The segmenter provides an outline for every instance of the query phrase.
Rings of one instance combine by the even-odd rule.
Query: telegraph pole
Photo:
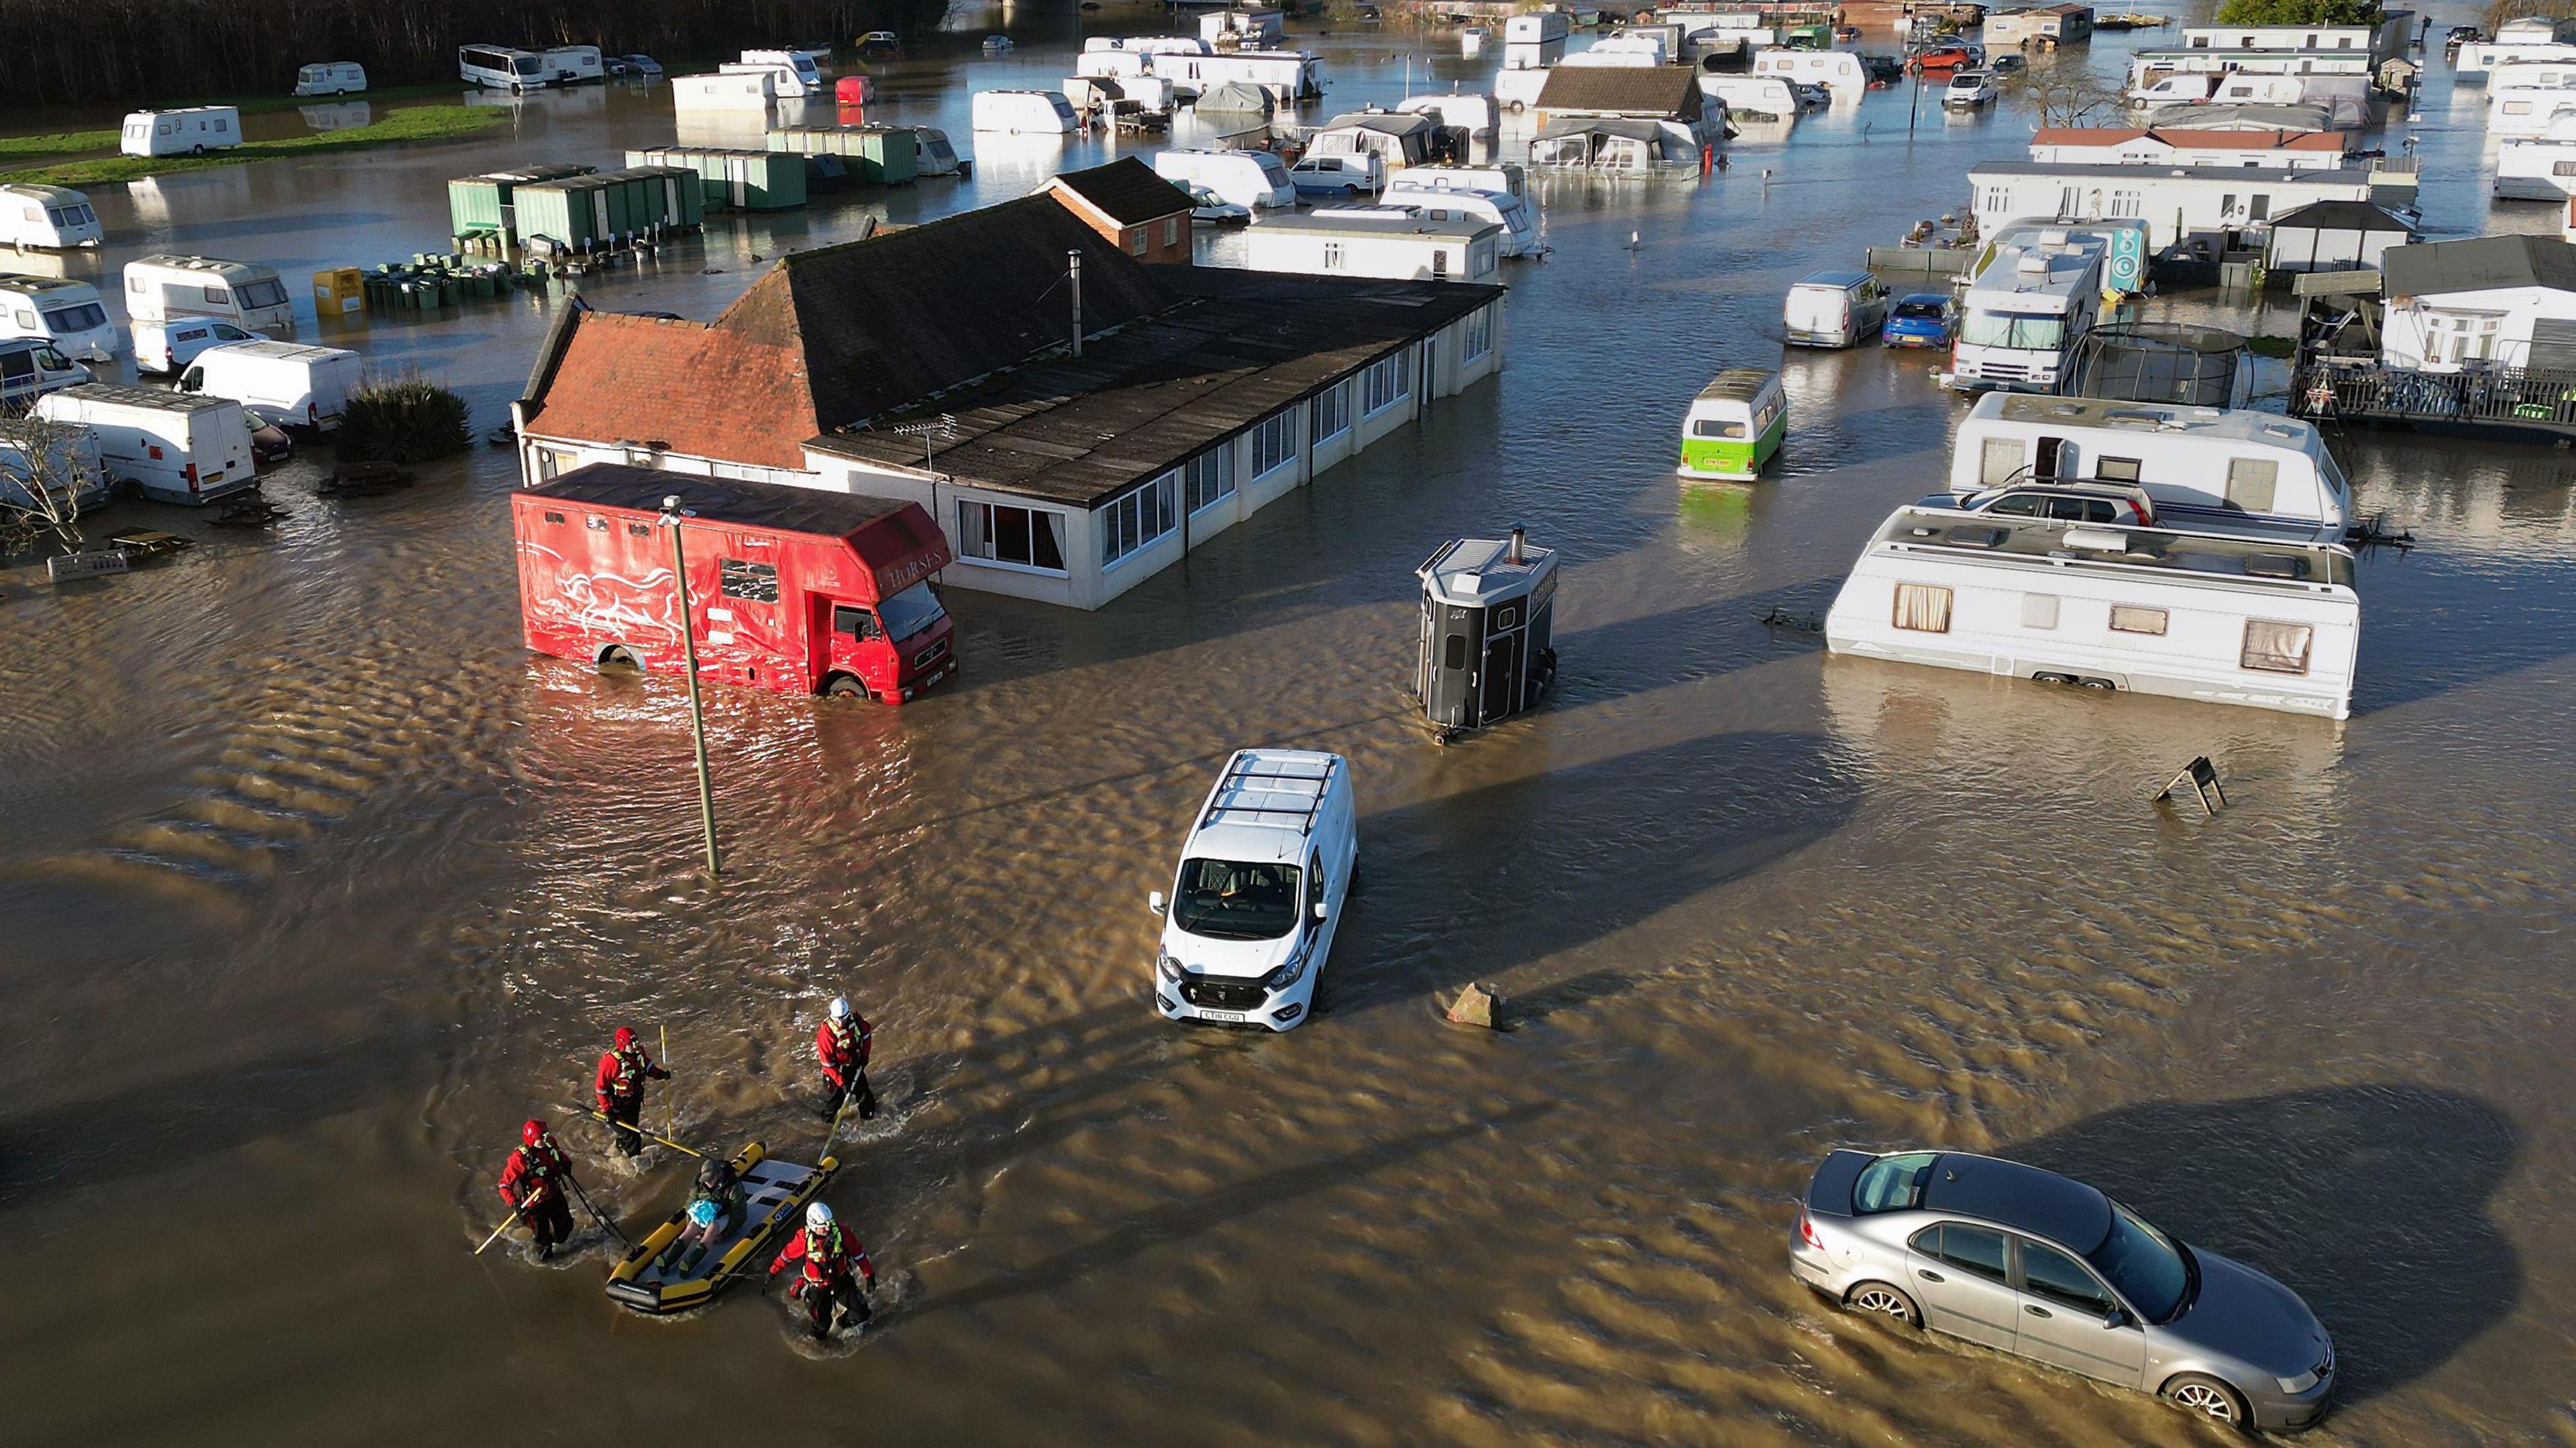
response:
[[[681,500],[676,494],[664,497],[661,521],[670,531],[681,631],[683,635],[685,664],[706,864],[710,878],[721,874],[713,806],[711,777],[704,722],[681,524]]]

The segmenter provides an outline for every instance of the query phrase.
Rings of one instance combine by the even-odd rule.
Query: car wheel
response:
[[[857,679],[847,675],[837,675],[829,682],[824,691],[827,697],[838,699],[869,699],[871,695],[865,685]]]
[[[2247,1421],[2248,1413],[2243,1398],[2226,1384],[2214,1378],[2196,1374],[2183,1374],[2167,1383],[2162,1394],[2168,1401],[2186,1411],[2224,1423],[2240,1425]]]
[[[641,672],[641,666],[629,650],[622,646],[609,646],[600,656],[598,664],[600,672]]]
[[[1887,1283],[1873,1280],[1859,1283],[1846,1296],[1844,1305],[1852,1311],[1897,1320],[1910,1327],[1921,1327],[1922,1316],[1916,1304],[1903,1290]]]

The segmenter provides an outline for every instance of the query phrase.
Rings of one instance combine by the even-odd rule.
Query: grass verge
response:
[[[49,157],[103,149],[112,149],[118,145],[120,132],[114,128],[88,131],[0,137],[0,161],[22,157]]]
[[[74,187],[130,181],[143,178],[268,160],[364,149],[413,141],[456,139],[471,136],[504,123],[510,114],[500,107],[422,106],[395,111],[385,119],[366,126],[289,138],[253,142],[201,156],[132,157],[122,155],[79,160],[0,172],[0,181],[30,182]]]

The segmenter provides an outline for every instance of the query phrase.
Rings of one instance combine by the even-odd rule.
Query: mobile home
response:
[[[1163,52],[1152,54],[1149,73],[1168,78],[1195,95],[1231,81],[1261,86],[1278,104],[1291,105],[1319,99],[1324,89],[1321,60],[1303,51],[1240,51],[1227,54],[1198,55]]]
[[[2550,86],[2526,85],[2492,91],[2488,104],[2487,132],[2492,136],[2503,138],[2529,138],[2549,135],[2576,114],[2576,70],[2570,70],[2565,83]]]
[[[2041,397],[1995,393],[1980,399],[1962,423],[1954,442],[1948,491],[1960,497],[2014,484],[2088,481],[2142,488],[2153,502],[2158,526],[2279,535],[2327,544],[2342,540],[2351,514],[2350,487],[2315,425],[2274,413],[2073,397]]]
[[[459,79],[479,86],[516,91],[542,88],[550,84],[551,76],[544,57],[529,51],[489,45],[469,45],[458,48]]]
[[[1342,276],[1494,283],[1503,228],[1493,222],[1459,215],[1443,221],[1431,218],[1423,207],[1406,205],[1328,206],[1307,214],[1278,217],[1247,231],[1247,263],[1250,270]]]
[[[103,468],[118,482],[136,485],[148,499],[181,504],[201,504],[258,485],[251,448],[251,425],[245,409],[232,399],[192,396],[167,390],[102,383],[85,383],[48,394],[36,403],[39,418],[89,427],[98,437]]]
[[[2142,219],[2148,226],[2150,247],[2161,250],[2185,240],[2262,227],[2277,213],[2320,200],[2373,200],[2373,172],[2356,169],[2293,170],[2268,167],[2165,167],[1985,162],[1968,171],[1980,232],[2019,220],[2087,221],[2120,218]]]
[[[995,90],[975,92],[972,102],[972,125],[977,133],[1060,135],[1072,134],[1077,128],[1077,116],[1062,92],[1045,90]]]
[[[2498,145],[2492,193],[2500,199],[2560,201],[2576,191],[2576,116],[2553,124],[2544,135],[2506,138]]]
[[[678,76],[668,80],[675,111],[700,111],[765,113],[774,99],[777,73],[774,69],[757,67],[746,70],[730,70],[707,74]]]
[[[2408,42],[2414,11],[2392,10],[2370,24],[2307,24],[2195,25],[2182,27],[2181,40],[2186,49],[2222,53],[2261,52],[2343,52],[2361,55],[2373,63],[2400,55]]]
[[[158,322],[180,317],[213,317],[280,338],[291,338],[293,327],[292,299],[276,267],[210,258],[162,254],[143,257],[124,267],[125,304],[129,317],[136,322]]]
[[[201,153],[238,146],[242,139],[238,109],[228,106],[207,106],[165,111],[136,111],[125,115],[120,134],[120,149],[123,154],[146,157]]]
[[[2458,80],[2484,80],[2491,71],[2503,66],[2525,62],[2576,63],[2576,44],[2537,40],[2500,40],[2496,42],[2464,45],[2453,61]]]
[[[368,89],[367,75],[361,64],[343,61],[309,64],[300,67],[293,94],[298,97],[335,96],[362,93]]]
[[[1760,52],[1753,58],[1752,73],[1758,76],[1775,76],[1797,82],[1824,85],[1837,104],[1856,103],[1867,90],[1867,75],[1857,55],[1841,51],[1798,51],[1777,49]]]
[[[1504,21],[1504,69],[1545,69],[1562,61],[1565,56],[1570,29],[1570,18],[1562,11],[1541,11],[1510,16]]]
[[[1826,641],[1830,653],[1928,665],[1990,675],[2263,708],[2335,719],[2348,718],[2360,623],[2352,555],[2339,545],[1992,515],[1916,504],[1896,510],[1875,532],[1826,616]]]
[[[2075,347],[2098,319],[2102,303],[2105,245],[2100,238],[2050,230],[2031,242],[1998,246],[1966,290],[1948,383],[1959,390],[2054,391],[2062,380]]]
[[[0,244],[33,248],[56,249],[100,245],[104,233],[85,193],[67,188],[28,183],[0,184]]]
[[[0,273],[0,336],[31,337],[46,340],[67,356],[84,361],[113,362],[122,337],[109,319],[98,289],[84,281]]]

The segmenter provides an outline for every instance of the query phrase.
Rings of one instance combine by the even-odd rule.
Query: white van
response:
[[[251,446],[252,426],[246,411],[232,399],[188,396],[161,389],[92,382],[51,393],[38,401],[36,415],[51,421],[81,424],[97,433],[103,467],[116,482],[136,484],[148,499],[183,504],[200,504],[257,485]]]
[[[2183,104],[2204,102],[2209,99],[2222,77],[2205,73],[2167,74],[2148,84],[2130,87],[2124,94],[2133,106],[2145,107],[2167,104]]]
[[[1854,346],[1878,334],[1884,320],[1889,289],[1864,270],[1829,270],[1812,275],[1792,286],[1784,306],[1784,339],[1792,344],[1834,348]]]
[[[738,62],[745,65],[774,65],[786,67],[792,77],[803,89],[791,94],[798,95],[820,93],[823,83],[820,68],[812,55],[802,50],[753,50],[742,51]],[[783,97],[790,96],[791,92],[783,87],[777,92]]]
[[[34,338],[0,339],[0,414],[23,411],[44,395],[92,380],[89,368],[65,356],[51,342]]]
[[[0,184],[0,245],[54,249],[99,245],[104,232],[85,193],[67,188],[26,183]]]
[[[121,131],[120,149],[123,154],[145,157],[200,153],[238,146],[242,139],[238,109],[228,106],[208,106],[166,111],[139,111],[126,114]]]
[[[1321,155],[1309,153],[1289,167],[1290,179],[1300,197],[1349,199],[1381,192],[1387,183],[1384,158],[1375,151]]]
[[[995,90],[974,93],[972,104],[972,126],[979,133],[1071,135],[1077,128],[1077,117],[1067,98],[1060,91],[1032,90]]]
[[[0,420],[0,506],[33,507],[40,473],[48,493],[69,492],[79,511],[105,504],[110,494],[110,480],[101,459],[98,441],[91,429],[34,418]]]
[[[239,401],[254,417],[284,427],[302,427],[325,433],[339,427],[349,395],[362,385],[363,359],[356,351],[259,339],[216,346],[201,351],[176,383],[180,391]]]
[[[202,257],[152,255],[127,264],[124,270],[127,313],[135,322],[154,322],[186,317],[206,317],[229,321],[248,330],[289,338],[293,329],[293,303],[279,272],[274,267]]]
[[[594,45],[574,45],[549,48],[540,55],[548,83],[554,85],[567,85],[598,81],[604,83],[605,71],[601,49]]]
[[[298,97],[334,96],[365,92],[369,85],[363,66],[354,62],[326,62],[299,67],[297,82],[292,94]]]
[[[721,64],[718,73],[728,75],[768,75],[771,79],[771,94],[777,99],[805,99],[819,93],[819,78],[811,83],[798,74],[795,68],[782,61],[753,62],[744,61]]]
[[[85,281],[0,273],[0,336],[33,337],[48,340],[65,355],[84,361],[107,362],[114,360],[122,337],[110,321],[98,290]]]
[[[1202,807],[1184,848],[1170,899],[1153,891],[1149,908],[1166,918],[1153,981],[1156,1003],[1163,1016],[1289,1029],[1307,1017],[1357,866],[1355,804],[1349,761],[1336,754],[1295,750],[1242,750],[1234,754]]]
[[[515,91],[542,88],[549,83],[548,69],[543,57],[531,52],[501,46],[469,45],[458,48],[459,79],[482,86]]]
[[[1182,149],[1159,152],[1152,161],[1157,175],[1182,186],[1196,182],[1224,200],[1250,209],[1293,208],[1298,192],[1289,168],[1276,154],[1256,151]]]
[[[203,316],[131,323],[135,365],[139,372],[177,373],[194,358],[211,347],[261,340],[261,335],[230,323]]]

